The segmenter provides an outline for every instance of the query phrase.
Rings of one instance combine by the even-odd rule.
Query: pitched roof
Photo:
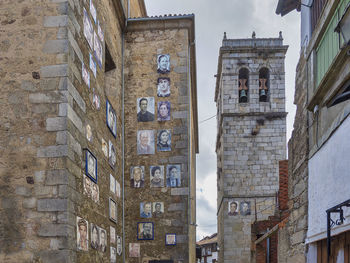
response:
[[[208,244],[217,243],[217,233],[214,234],[210,236],[208,236],[197,242],[196,244],[199,246]]]

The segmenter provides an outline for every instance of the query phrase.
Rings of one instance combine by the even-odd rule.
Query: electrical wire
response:
[[[217,116],[216,114],[212,116],[199,122],[199,124],[201,124]]]

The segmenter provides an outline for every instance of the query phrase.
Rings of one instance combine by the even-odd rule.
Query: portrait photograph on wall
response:
[[[140,205],[140,217],[143,218],[152,218],[152,203],[150,202],[141,202]]]
[[[164,166],[150,166],[150,187],[164,187]]]
[[[120,184],[116,179],[115,183],[116,189],[116,197],[120,198],[121,196],[121,189]]]
[[[102,45],[95,31],[94,34],[94,54],[100,69],[102,68],[102,64],[103,50]]]
[[[176,234],[172,233],[167,233],[165,236],[165,244],[168,245],[176,245]]]
[[[99,228],[99,234],[100,238],[99,249],[100,252],[106,252],[107,246],[107,233],[105,229]]]
[[[89,53],[89,60],[90,68],[92,71],[95,78],[96,78],[96,62],[95,62],[91,53]]]
[[[99,187],[97,183],[92,183],[91,186],[92,188],[91,193],[91,197],[94,202],[98,203],[99,201]]]
[[[121,236],[117,236],[117,254],[120,256],[122,253],[122,240]]]
[[[115,201],[111,198],[109,198],[109,216],[110,220],[116,223],[117,223],[117,205]]]
[[[161,217],[164,213],[164,202],[153,202],[153,208],[152,206],[153,216],[156,217]]]
[[[83,176],[83,186],[84,192],[90,199],[92,195],[92,184],[94,184],[94,183],[85,173]]]
[[[109,163],[112,168],[115,169],[116,161],[116,151],[114,146],[110,140],[109,142]]]
[[[88,225],[88,221],[80,217],[77,217],[76,220],[77,238],[77,249],[80,250],[84,251],[88,251],[89,244]]]
[[[82,63],[82,77],[85,83],[88,87],[89,89],[90,87],[90,74],[87,68],[86,68],[84,63]]]
[[[132,166],[130,170],[130,185],[131,187],[136,188],[144,187],[144,166]]]
[[[157,107],[158,111],[157,120],[160,121],[169,121],[170,119],[170,109],[171,105],[169,101],[161,101],[159,102]]]
[[[90,0],[90,11],[91,15],[93,18],[95,23],[96,23],[97,15],[96,9],[94,5],[92,0]]]
[[[249,215],[251,215],[251,211],[250,202],[248,201],[242,201],[240,204],[240,215],[244,216]]]
[[[166,97],[170,96],[170,78],[166,77],[161,77],[157,79],[157,96],[160,97]]]
[[[228,202],[228,215],[231,216],[235,216],[239,214],[239,202],[237,201],[230,201],[232,202]]]
[[[137,152],[139,155],[148,154],[154,154],[155,152],[154,134],[154,130],[139,130],[137,133]]]
[[[117,135],[117,120],[115,111],[108,100],[106,102],[106,119],[107,125],[109,129],[115,138]]]
[[[87,40],[88,43],[91,49],[92,51],[93,49],[93,34],[94,32],[92,24],[89,18],[89,16],[85,8],[83,8],[83,19],[84,35]]]
[[[100,236],[99,227],[96,225],[91,223],[91,248],[98,250],[99,248],[100,240]]]
[[[116,232],[114,227],[110,226],[110,242],[111,244],[115,244],[116,240]]]
[[[112,247],[110,247],[110,262],[112,263],[116,263],[116,254],[117,256],[116,248]]]
[[[92,129],[90,125],[88,123],[86,126],[86,137],[89,142],[91,142],[93,138]]]
[[[137,239],[140,240],[153,240],[154,238],[154,226],[152,222],[141,222],[137,223]]]
[[[161,151],[159,152],[166,151],[171,151],[171,131],[169,130],[158,130],[157,135],[157,151]]]
[[[113,175],[111,173],[110,175],[110,193],[111,191],[114,195],[116,190],[115,187],[115,179]]]
[[[97,183],[97,160],[95,156],[88,150],[86,150],[86,164],[85,166],[86,170],[86,174],[90,177],[93,182]]]
[[[104,42],[104,33],[102,29],[100,21],[98,21],[98,35],[102,43]]]
[[[180,187],[181,185],[181,165],[177,164],[173,164],[171,165],[167,165],[167,176],[166,174],[167,187]]]
[[[99,110],[100,108],[100,98],[96,91],[94,89],[93,94],[93,105],[96,110]]]
[[[129,243],[129,257],[140,257],[140,244],[138,243]]]
[[[155,118],[154,117],[155,109],[154,97],[140,97],[142,98],[137,98],[137,121],[140,122],[145,122],[154,121]]]
[[[169,73],[170,71],[170,55],[168,54],[161,54],[157,56],[157,72],[162,74]]]

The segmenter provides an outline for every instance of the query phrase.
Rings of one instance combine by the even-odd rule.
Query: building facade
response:
[[[144,0],[71,0],[9,1],[0,3],[1,31],[0,58],[0,85],[2,92],[0,107],[0,219],[0,262],[195,262],[195,156],[198,151],[198,141],[194,15],[158,17],[147,17]]]
[[[217,144],[216,148],[218,168],[218,232],[219,262],[251,262],[252,258],[251,243],[252,239],[251,224],[255,221],[266,220],[275,213],[277,194],[279,187],[279,161],[286,159],[286,127],[284,59],[288,47],[283,45],[282,33],[278,38],[261,39],[256,37],[254,32],[251,39],[228,39],[225,34],[219,54],[218,68],[215,95],[215,101],[217,105],[217,119],[218,123]]]
[[[218,252],[217,237],[217,233],[216,233],[209,236],[205,237],[196,243],[198,252],[197,255],[197,262],[200,263],[214,263],[218,262]]]
[[[349,0],[331,1],[316,0],[304,5],[300,5],[294,1],[284,1],[280,0],[278,5],[276,14],[284,15],[295,9],[301,10],[301,52],[296,74],[295,99],[297,109],[293,132],[289,145],[289,169],[290,174],[289,191],[291,215],[286,229],[289,229],[283,239],[283,244],[287,244],[288,248],[281,253],[281,262],[328,262],[349,262],[349,205],[350,193],[347,185],[349,170],[348,154],[350,149],[347,131],[349,127],[349,109],[350,105],[348,96],[350,75],[348,51],[349,47],[342,36],[336,29],[339,22],[344,18],[349,17]]]

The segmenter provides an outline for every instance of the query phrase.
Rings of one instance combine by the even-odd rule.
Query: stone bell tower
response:
[[[285,75],[284,64],[285,56],[288,46],[284,45],[281,31],[278,38],[256,38],[254,33],[250,39],[227,39],[226,32],[219,53],[215,98],[217,106],[217,114],[218,128],[216,150],[217,154],[218,228],[219,262],[235,262],[240,263],[251,262],[252,258],[251,243],[252,245],[251,226],[254,221],[266,220],[275,213],[276,205],[276,197],[279,185],[278,162],[286,158],[286,124],[285,97]]]

